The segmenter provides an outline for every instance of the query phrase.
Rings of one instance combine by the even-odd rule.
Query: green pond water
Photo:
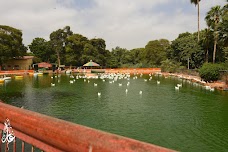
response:
[[[153,79],[149,81],[149,75],[138,76],[138,79],[133,79],[133,75],[129,80],[125,79],[120,79],[111,83],[113,80],[90,79],[85,82],[83,78],[76,79],[72,85],[69,81],[73,79],[68,75],[63,74],[57,78],[51,78],[52,75],[34,76],[26,76],[22,79],[13,79],[0,85],[0,99],[9,104],[27,109],[68,121],[105,131],[128,137],[150,143],[180,151],[223,152],[228,151],[228,92],[224,92],[216,90],[212,92],[199,85],[173,77],[166,78],[153,75]],[[176,84],[182,84],[179,90],[175,90]],[[156,84],[158,79],[161,84]],[[98,92],[102,93],[99,98]],[[50,85],[55,82],[55,86]],[[93,86],[95,82],[98,86]],[[138,91],[142,91],[141,96]],[[123,84],[120,87],[119,83]],[[127,87],[128,81],[130,83]]]

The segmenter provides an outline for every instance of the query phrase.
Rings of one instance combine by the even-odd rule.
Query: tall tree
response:
[[[228,25],[228,4],[226,4],[221,10],[221,17],[222,21],[219,25],[220,35],[220,39],[222,42],[223,46],[228,47],[228,27],[227,29]]]
[[[169,45],[169,41],[164,39],[160,39],[162,40],[157,40],[149,41],[145,47],[144,58],[148,65],[149,66],[159,66],[161,65],[161,61],[165,60],[167,58],[166,56],[166,52]]]
[[[117,46],[116,48],[112,49],[111,54],[111,58],[112,62],[111,62],[113,67],[120,67],[124,64],[126,63],[125,60],[125,54],[127,51],[127,49],[123,48],[121,48]],[[114,64],[115,63],[117,64]]]
[[[85,46],[89,41],[87,38],[82,35],[78,34],[74,34],[72,35],[67,38],[67,42],[68,42],[66,46],[66,59],[68,64],[73,65],[73,64],[77,66],[81,66],[83,64],[82,61],[82,57]],[[88,62],[87,60],[86,62]]]
[[[209,52],[211,56],[213,53],[211,53],[213,50],[213,35],[212,31],[208,28],[207,28],[201,31],[201,33],[202,37],[199,44],[201,44],[202,47],[205,51],[205,62],[207,63],[209,60]]]
[[[199,24],[200,26],[200,11],[199,4],[200,0],[190,0],[191,2],[192,3],[196,5],[197,5],[198,12],[197,10],[198,14],[198,41],[199,43],[200,35],[199,36],[200,32],[199,34],[200,29],[199,31],[200,27]]]
[[[61,59],[64,63],[65,61],[65,47],[67,44],[67,37],[68,37],[74,33],[71,31],[69,26],[67,26],[62,29],[59,29],[55,31],[50,34],[50,40],[53,50],[55,50],[57,57],[58,62],[57,60],[58,65],[61,65]]]
[[[173,52],[171,56],[173,58],[170,58],[174,60],[177,62],[181,62],[182,64],[183,65],[190,68],[196,68],[200,67],[203,63],[204,59],[204,52],[201,47],[197,42],[196,38],[192,33],[191,35],[187,35],[184,37],[182,37],[178,38],[173,41],[172,42],[171,47],[173,51],[171,52]]]
[[[95,57],[95,61],[99,63],[100,65],[105,66],[105,65],[107,61],[107,57],[106,59],[107,53],[106,46],[105,42],[106,41],[100,38],[95,38],[90,40],[90,44],[96,49],[97,55]]]
[[[0,26],[0,66],[5,62],[10,59],[14,57],[16,57],[23,56],[26,52],[27,49],[22,42],[22,34],[21,30],[9,26],[1,25]]]
[[[90,43],[86,43],[84,46],[84,48],[83,52],[81,56],[81,64],[84,64],[91,60],[95,62],[100,64],[100,63],[97,59],[98,53],[97,49],[91,44]]]
[[[214,35],[214,44],[213,59],[213,63],[215,63],[216,53],[216,49],[218,41],[219,32],[218,30],[219,24],[221,21],[221,12],[222,14],[220,6],[214,6],[216,7],[212,7],[210,11],[207,14],[205,18],[207,24],[209,28],[213,31]]]
[[[46,39],[40,38],[35,38],[29,46],[30,51],[37,57],[41,59],[41,61],[48,62],[52,61],[51,60],[51,55],[55,53],[53,49],[51,49],[51,47],[50,42],[45,40]]]
[[[143,59],[144,59],[143,56],[145,49],[146,48],[138,48],[130,50],[131,58],[131,63],[132,63],[134,67],[142,67]]]

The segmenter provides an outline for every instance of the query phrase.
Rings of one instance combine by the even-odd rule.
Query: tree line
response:
[[[176,39],[171,42],[166,39],[150,40],[144,48],[137,48],[130,50],[116,46],[118,47],[108,50],[106,48],[105,40],[101,38],[95,38],[89,39],[81,34],[73,33],[69,26],[53,31],[50,35],[50,40],[48,41],[43,38],[38,37],[33,39],[32,43],[28,47],[31,53],[27,53],[27,49],[22,42],[22,32],[15,28],[3,25],[0,25],[0,66],[9,59],[13,57],[21,56],[27,54],[35,56],[34,63],[42,62],[57,63],[58,65],[81,66],[91,60],[98,63],[102,66],[108,68],[131,67],[161,67],[167,71],[172,72],[179,68],[199,69],[205,63],[210,62],[215,63],[228,62],[228,41],[227,37],[228,33],[227,29],[228,25],[228,5],[222,6],[224,7],[218,6],[212,7],[206,15],[205,20],[207,24],[207,28],[194,33],[185,32],[180,34]],[[195,4],[198,5],[200,0],[194,1],[190,0]]]

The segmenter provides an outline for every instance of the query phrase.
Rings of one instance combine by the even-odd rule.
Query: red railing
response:
[[[43,151],[52,152],[68,151],[71,152],[170,152],[174,150],[172,150],[161,147],[147,143],[142,142],[124,137],[108,133],[87,127],[76,124],[44,115],[24,109],[16,107],[0,102],[0,129],[3,130],[4,126],[3,124],[7,117],[9,119],[14,132],[15,137],[18,138],[27,143],[33,145],[32,150],[35,146]],[[0,140],[0,146],[2,144]],[[22,146],[22,152],[23,150],[23,144]],[[16,145],[14,149],[15,151]],[[1,146],[0,147],[1,152]]]

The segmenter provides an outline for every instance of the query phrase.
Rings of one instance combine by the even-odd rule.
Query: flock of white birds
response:
[[[130,79],[134,79],[132,80],[138,79],[139,76],[140,78],[144,75],[142,73],[138,74],[139,73],[136,73],[131,76],[130,73],[101,73],[103,74],[93,75],[88,75],[90,76],[82,75],[75,75],[77,76],[72,75],[68,76],[70,77],[70,79],[69,83],[71,84],[75,83],[76,80],[80,79],[84,79],[84,82],[90,83],[90,79],[100,79],[104,82],[109,81],[110,84],[117,82],[119,80],[124,79],[128,81],[126,85],[129,86],[130,84]],[[177,91],[179,91],[182,86],[182,83],[177,83],[175,87],[174,85],[174,89]],[[151,72],[148,76],[150,77],[148,79],[144,79],[145,82],[150,81],[153,79],[152,74]],[[209,86],[204,86],[206,90],[214,91],[214,88],[212,88]],[[143,91],[141,90],[139,90],[139,95],[142,95],[143,93]],[[118,83],[118,86],[121,87],[124,85],[122,83]],[[101,97],[101,92],[99,92],[97,93],[98,97]],[[60,75],[58,76],[54,76],[50,77],[53,79],[54,78],[60,77]],[[159,80],[156,81],[157,85],[160,85],[161,81],[157,81]],[[97,83],[93,83],[94,87],[97,87],[98,85]],[[163,74],[157,73],[154,75],[158,76]],[[128,89],[126,89],[125,91],[126,95],[128,93]],[[55,86],[55,83],[51,83],[51,86]],[[195,85],[199,85],[199,83],[194,83]],[[180,79],[182,79],[181,77]]]

